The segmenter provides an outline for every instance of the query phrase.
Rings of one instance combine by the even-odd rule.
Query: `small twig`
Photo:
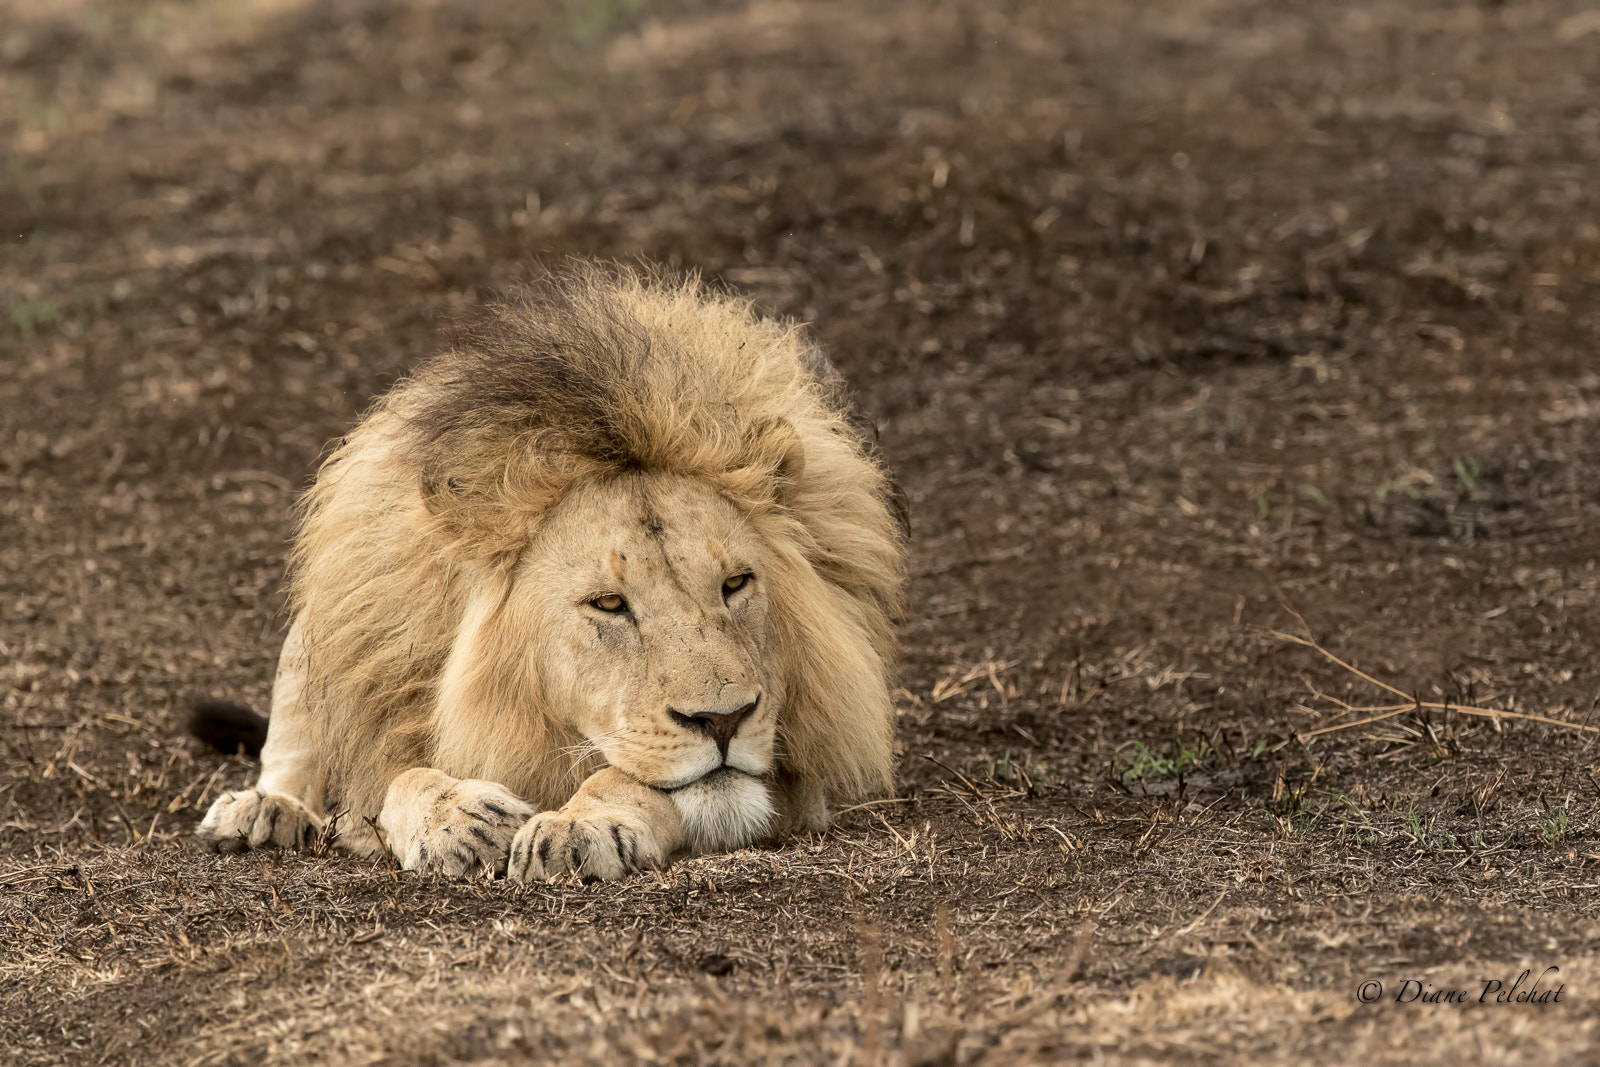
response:
[[[1175,932],[1175,936],[1187,935],[1197,929],[1210,915],[1222,901],[1227,894],[1225,889],[1200,916]]]
[[[340,808],[329,815],[321,827],[315,829],[311,835],[310,848],[313,855],[320,857],[327,855],[338,837],[339,822],[348,812],[349,808]]]
[[[397,859],[389,847],[386,834],[379,825],[375,817],[368,815],[361,818],[369,826],[379,843],[384,858],[387,862],[391,875],[397,878],[398,874],[402,869]]]
[[[1368,708],[1351,708],[1345,713],[1365,711],[1378,711],[1383,713],[1365,719],[1330,726],[1298,734],[1299,738],[1306,739],[1324,734],[1345,730],[1386,720],[1408,711],[1414,711],[1417,706],[1414,702],[1405,704]]]
[[[923,758],[929,760],[957,777],[972,793],[976,798],[981,800],[985,799],[981,790],[967,777],[930,754],[924,754]]]
[[[199,810],[204,804],[206,799],[214,785],[218,777],[226,767],[226,763],[218,766],[211,774],[194,805],[195,810]],[[184,792],[187,793],[187,787]]]
[[[1269,632],[1270,636],[1313,649],[1335,664],[1375,686],[1411,702],[1415,700],[1412,696],[1397,688],[1368,675],[1335,656],[1316,641],[1274,630]]]
[[[1295,735],[1302,739],[1353,728],[1394,717],[1408,711],[1437,710],[1493,720],[1511,719],[1537,722],[1586,733],[1600,733],[1600,726],[1580,724],[1544,715],[1478,707],[1446,701],[1426,701],[1365,673],[1334,655],[1316,641],[1277,631],[1269,631],[1269,635],[1285,641],[1313,649],[1331,662],[1373,685],[1404,699],[1404,704],[1358,707],[1346,706],[1342,714],[1359,713],[1377,713],[1373,717],[1327,727]]]
[[[914,802],[915,797],[904,797],[902,798],[888,798],[863,802],[840,809],[833,813],[835,817],[858,810],[883,805],[906,803]]]
[[[879,813],[875,811],[871,813],[896,839],[913,859],[917,858],[914,849],[908,841]]]
[[[36,866],[16,869],[0,874],[0,886],[17,885],[29,882],[47,880],[51,878],[77,873],[78,869],[76,865],[69,866],[57,865],[38,865]]]

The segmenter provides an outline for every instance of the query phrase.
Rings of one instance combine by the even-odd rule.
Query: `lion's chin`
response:
[[[695,853],[724,851],[745,846],[759,839],[769,830],[776,814],[767,785],[763,781],[731,767],[723,766],[683,787],[673,790],[670,795],[680,814],[685,835]]]

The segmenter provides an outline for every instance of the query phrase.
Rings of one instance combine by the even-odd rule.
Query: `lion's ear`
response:
[[[805,450],[799,434],[786,418],[774,417],[758,422],[749,432],[749,445],[759,464],[768,471],[774,494],[780,502],[797,486],[805,466]]]
[[[460,479],[440,473],[424,474],[420,484],[420,493],[424,503],[429,512],[437,518],[459,508],[466,487]]]

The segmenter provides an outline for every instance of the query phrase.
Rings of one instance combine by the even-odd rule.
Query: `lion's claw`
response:
[[[454,780],[438,775],[416,793],[397,796],[392,793],[378,822],[389,837],[389,846],[406,870],[435,871],[450,876],[505,872],[510,844],[536,809],[495,783],[475,780]]]
[[[586,881],[611,881],[638,871],[664,867],[666,858],[650,827],[638,818],[618,813],[601,812],[585,815],[572,813],[565,808],[536,814],[517,834],[512,844],[506,877],[514,880],[533,881],[574,873]]]

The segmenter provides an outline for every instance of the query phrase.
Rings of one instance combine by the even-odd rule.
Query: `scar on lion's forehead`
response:
[[[627,571],[627,554],[618,550],[613,550],[608,560],[610,570],[618,582],[625,582]]]

